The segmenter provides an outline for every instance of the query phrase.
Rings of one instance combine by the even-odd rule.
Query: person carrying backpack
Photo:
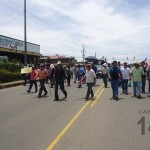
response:
[[[119,91],[118,93],[119,83],[119,78],[122,78],[122,75],[120,70],[118,66],[117,68],[117,61],[113,61],[112,66],[113,67],[110,67],[108,75],[111,82],[112,91],[113,95],[113,100],[114,98],[117,102],[118,100],[118,95]]]

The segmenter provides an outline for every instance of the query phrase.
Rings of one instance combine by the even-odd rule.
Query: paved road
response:
[[[129,95],[119,95],[119,101],[110,100],[111,96],[111,87],[104,89],[102,86],[102,81],[98,80],[97,84],[94,88],[95,96],[95,100],[91,100],[86,102],[82,98],[85,96],[86,90],[85,84],[81,89],[77,88],[77,84],[73,84],[69,87],[66,87],[68,94],[68,98],[60,100],[59,102],[53,101],[53,89],[51,89],[52,94],[47,97],[39,98],[41,99],[36,98],[37,94],[34,93],[26,94],[26,87],[20,86],[0,90],[0,150],[48,150],[52,149],[57,150],[150,150],[150,133],[149,129],[150,121],[150,98],[145,94],[142,95],[142,99],[140,100],[132,96],[132,88],[129,89]],[[60,98],[63,98],[63,94],[59,90]],[[138,121],[142,118],[143,119],[138,126]]]

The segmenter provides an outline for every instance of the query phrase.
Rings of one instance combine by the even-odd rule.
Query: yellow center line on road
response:
[[[101,87],[100,93],[97,95],[96,99],[92,102],[91,107],[95,107],[94,106],[102,94],[104,90],[104,86],[102,89]]]
[[[76,120],[83,111],[88,105],[90,102],[91,101],[87,101],[80,110],[71,120],[65,127],[58,135],[54,140],[49,146],[47,149],[48,150],[52,150],[54,147],[59,141],[71,126]]]
[[[71,120],[64,128],[57,136],[48,147],[47,150],[52,150],[55,146],[60,140],[67,131],[80,115],[85,109],[89,104],[91,101],[87,101],[79,111],[78,113],[77,111],[77,113]],[[102,87],[99,88],[95,93],[95,94],[99,93],[99,92],[103,86],[102,84]]]
[[[98,95],[98,94],[104,86],[104,84],[102,84],[98,90],[94,93],[94,96],[97,97]]]

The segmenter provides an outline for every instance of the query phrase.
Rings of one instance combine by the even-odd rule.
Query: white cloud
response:
[[[81,45],[84,44],[86,45],[86,56],[90,55],[94,55],[97,50],[97,57],[106,56],[112,58],[113,56],[117,58],[135,56],[140,58],[144,58],[149,55],[150,41],[150,23],[149,18],[150,10],[148,6],[132,10],[133,5],[129,1],[117,0],[82,0],[84,1],[76,0],[67,0],[63,2],[60,0],[32,0],[28,2],[28,6],[27,31],[27,39],[31,42],[36,43],[41,45],[41,53],[46,54],[58,53],[60,54],[76,56],[81,56]],[[17,38],[23,39],[23,20],[19,19],[16,24],[13,21],[13,25],[9,24],[6,26],[1,27],[1,34],[7,35],[12,37]],[[128,9],[128,13],[124,12]],[[8,15],[5,16],[7,19]]]

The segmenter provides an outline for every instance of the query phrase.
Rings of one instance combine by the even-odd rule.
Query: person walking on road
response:
[[[145,93],[146,80],[147,68],[144,61],[141,62],[141,67],[143,68],[144,74],[142,76],[142,93]]]
[[[148,84],[149,82],[148,87],[148,96],[150,96],[150,63],[147,70],[147,74]]]
[[[119,78],[122,78],[122,75],[120,70],[118,66],[117,65],[117,61],[113,61],[112,66],[113,67],[110,67],[108,75],[110,79],[111,83],[112,90],[113,94],[113,100],[114,98],[117,102],[118,100],[118,92],[119,82]]]
[[[62,65],[60,61],[58,61],[58,62],[55,69],[55,74],[54,72],[55,76],[55,101],[58,101],[59,100],[58,89],[58,85],[60,85],[60,88],[64,95],[65,95],[65,99],[67,97],[67,93],[64,87],[64,82],[66,82],[66,76],[64,68],[62,68]]]
[[[141,90],[142,79],[142,75],[144,75],[144,72],[142,67],[141,67],[139,62],[135,62],[134,65],[134,66],[131,71],[131,74],[133,82],[133,88],[134,96],[140,98],[141,98],[141,94],[142,88]]]
[[[78,65],[77,73],[78,83],[78,85],[79,83],[78,88],[81,88],[82,83],[81,85],[81,80],[83,76],[84,72],[84,69],[80,67],[82,66],[80,65]]]
[[[35,67],[32,67],[32,72],[30,74],[30,84],[28,89],[27,92],[30,93],[32,88],[33,84],[35,85],[35,94],[37,91],[37,84],[36,80],[38,76],[38,73]]]
[[[67,66],[66,69],[67,82],[67,85],[70,86],[71,77],[72,73],[70,69],[70,66]]]
[[[89,98],[90,93],[91,94],[91,98],[95,96],[94,95],[92,87],[95,83],[96,81],[96,75],[93,69],[91,69],[91,65],[89,63],[86,67],[87,71],[86,69],[86,74],[85,74],[87,86],[87,91],[85,99],[86,102]]]
[[[102,75],[105,88],[107,88],[108,78],[108,76],[109,68],[108,68],[106,63],[104,63],[103,66],[102,71]]]
[[[47,91],[45,85],[46,79],[48,75],[48,73],[43,64],[40,65],[40,70],[38,72],[39,76],[40,86],[38,97],[39,98],[40,98],[43,90],[44,90],[45,94],[43,95],[47,95],[48,92]]]
[[[128,68],[127,63],[128,62],[124,62],[124,66],[125,67],[121,68],[122,78],[122,91],[123,89],[122,93],[127,95],[128,93],[128,82],[130,78],[129,76],[130,74],[130,68]]]

